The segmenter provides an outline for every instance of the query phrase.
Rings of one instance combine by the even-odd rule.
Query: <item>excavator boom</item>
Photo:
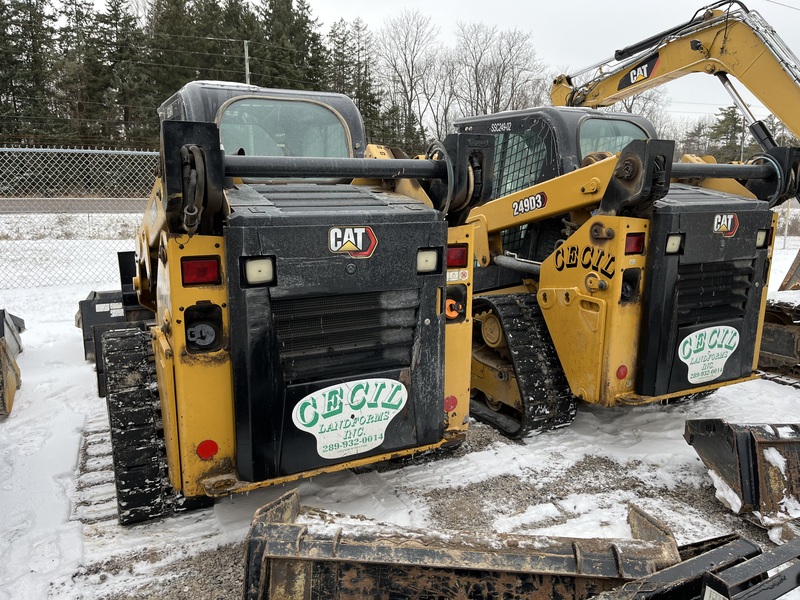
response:
[[[800,62],[775,31],[756,11],[748,10],[742,3],[725,1],[701,9],[689,21],[615,52],[614,58],[599,62],[576,74],[557,76],[551,89],[551,100],[555,106],[605,107],[692,73],[734,76],[798,137],[800,137],[800,120],[795,109],[800,101]]]

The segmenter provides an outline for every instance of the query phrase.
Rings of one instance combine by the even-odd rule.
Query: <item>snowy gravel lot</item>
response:
[[[0,424],[0,600],[47,598],[238,598],[241,593],[243,539],[255,508],[296,486],[304,504],[411,526],[554,535],[629,537],[631,533],[625,519],[627,502],[633,501],[671,525],[680,543],[735,531],[763,544],[770,544],[769,533],[730,513],[717,499],[708,473],[682,437],[686,418],[719,417],[736,422],[800,422],[800,391],[763,380],[726,388],[706,399],[679,404],[610,409],[582,406],[572,427],[511,443],[483,425],[474,424],[464,445],[453,453],[319,477],[294,485],[219,500],[215,507],[124,529],[116,523],[104,403],[96,394],[93,367],[84,362],[80,332],[73,324],[78,302],[92,289],[109,289],[112,283],[0,290],[0,306],[25,319],[28,329],[23,335],[25,350],[18,360],[24,379],[12,414]],[[30,273],[54,268],[51,261],[66,253],[70,264],[92,259],[101,240],[44,240],[42,253],[1,266]],[[800,239],[790,238],[787,248],[778,250],[771,289],[776,287],[800,244]],[[0,256],[7,256],[5,244],[16,242],[0,241]]]

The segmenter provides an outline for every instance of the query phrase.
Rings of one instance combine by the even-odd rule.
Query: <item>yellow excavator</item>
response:
[[[800,61],[761,16],[740,2],[724,1],[699,9],[689,21],[615,52],[613,59],[602,61],[573,75],[562,74],[555,79],[551,91],[552,103],[558,106],[605,107],[688,74],[705,73],[719,79],[748,124],[752,135],[764,151],[750,161],[762,164],[776,159],[774,138],[762,121],[756,120],[729,78],[734,77],[765,105],[796,137],[800,135],[800,119],[796,110],[800,100]],[[798,426],[794,424],[730,424],[718,418],[687,421],[685,438],[695,448],[707,466],[721,477],[739,500],[733,508],[737,512],[753,511],[764,525],[778,523],[790,518],[786,497],[797,498],[796,482],[800,471],[800,448],[795,442]],[[760,345],[758,366],[781,375],[766,375],[772,380],[797,387],[800,373],[800,310],[795,301],[776,299],[767,302]],[[694,184],[717,189],[725,189],[746,197],[752,197],[751,192],[732,180],[707,179]],[[780,286],[781,291],[800,288],[800,256],[799,252]],[[781,456],[780,468],[764,458],[771,452]],[[694,162],[712,162],[712,158],[683,157]]]

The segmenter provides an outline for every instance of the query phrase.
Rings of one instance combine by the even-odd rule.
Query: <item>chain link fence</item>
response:
[[[0,148],[0,289],[22,288],[92,283],[112,283],[118,280],[117,251],[134,250],[134,236],[152,188],[158,164],[158,152],[136,151],[28,148]],[[800,213],[787,205],[779,209],[778,236],[800,235]]]
[[[118,280],[116,252],[133,249],[134,235],[152,188],[158,163],[158,152],[133,151],[25,148],[0,148],[0,289],[109,282]]]

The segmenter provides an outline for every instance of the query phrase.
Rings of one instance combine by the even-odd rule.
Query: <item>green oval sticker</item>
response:
[[[322,458],[331,459],[358,454],[374,449],[382,443],[389,423],[405,406],[408,396],[406,387],[399,381],[381,378],[375,378],[348,382],[327,387],[304,397],[293,409],[292,420],[296,427],[315,436],[317,443],[317,452]]]

